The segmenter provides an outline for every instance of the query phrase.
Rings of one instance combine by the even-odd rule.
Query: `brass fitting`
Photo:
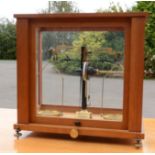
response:
[[[76,128],[72,128],[74,129],[71,129],[70,133],[70,137],[73,139],[76,139],[79,135],[78,130]]]

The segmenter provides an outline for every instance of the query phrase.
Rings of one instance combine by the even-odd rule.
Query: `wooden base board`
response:
[[[108,129],[97,128],[87,127],[81,127],[69,126],[53,125],[39,124],[33,123],[29,123],[31,124],[14,124],[14,129],[26,130],[30,131],[41,132],[53,133],[60,134],[66,134],[70,135],[72,129],[76,129],[78,131],[78,135],[81,136],[87,136],[104,137],[118,138],[133,139],[144,139],[144,134],[139,132],[131,132],[127,130]]]

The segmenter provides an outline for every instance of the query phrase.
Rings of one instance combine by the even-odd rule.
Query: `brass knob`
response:
[[[71,129],[70,133],[70,137],[74,139],[76,139],[77,138],[79,134],[78,135],[78,130],[74,128],[72,129]]]

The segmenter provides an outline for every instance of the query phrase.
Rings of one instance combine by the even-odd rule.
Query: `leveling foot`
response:
[[[16,132],[14,135],[18,140],[21,135],[22,137],[22,133],[19,132],[22,130],[18,129],[15,130]]]
[[[141,148],[142,147],[142,143],[141,139],[136,139],[135,147],[137,148]]]

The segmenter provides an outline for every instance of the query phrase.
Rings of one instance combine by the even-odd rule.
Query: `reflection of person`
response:
[[[54,61],[57,61],[58,59],[58,54],[55,48],[51,47],[48,51],[49,54],[51,58],[53,58]]]
[[[51,58],[53,58],[54,61],[57,61],[58,59],[58,54],[64,53],[65,51],[70,49],[71,48],[73,47],[65,44],[58,44],[60,45],[56,45],[55,49],[54,47],[50,47],[48,51],[48,53],[51,53],[49,54]],[[66,57],[69,62],[70,58],[68,57]]]

